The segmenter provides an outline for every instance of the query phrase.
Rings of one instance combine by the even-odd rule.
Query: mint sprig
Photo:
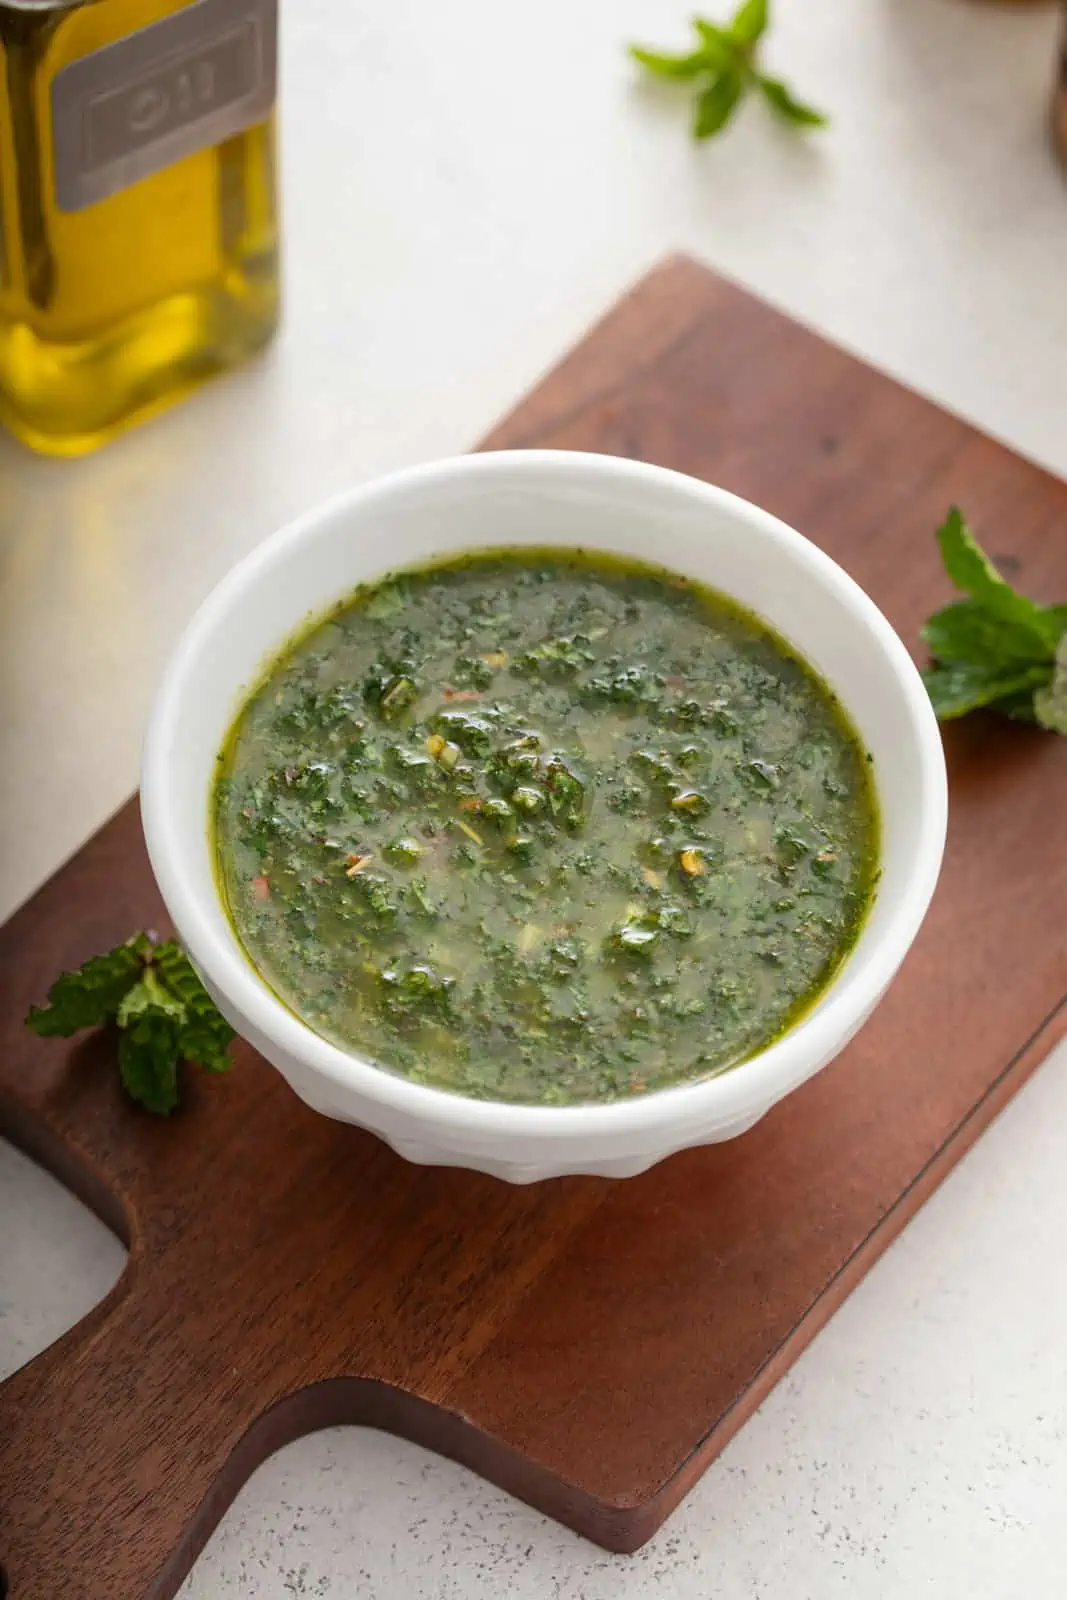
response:
[[[939,721],[952,720],[984,707],[1017,720],[1031,721],[1067,736],[1067,606],[1044,606],[1019,593],[1004,579],[982,549],[958,508],[952,508],[936,536],[947,575],[970,598],[952,603],[931,615],[921,631],[933,659],[922,675]]]
[[[1034,709],[1037,721],[1044,727],[1067,736],[1067,629],[1065,629],[1057,649],[1052,680],[1034,694]]]
[[[793,126],[811,128],[825,125],[828,119],[818,110],[797,98],[785,83],[760,71],[759,49],[770,24],[769,0],[744,0],[729,23],[722,25],[697,17],[690,24],[696,36],[696,48],[675,54],[631,44],[629,55],[653,75],[678,83],[692,83],[698,90],[693,108],[692,133],[698,141],[714,136],[726,126],[744,97],[755,89],[777,116]]]
[[[229,1047],[235,1035],[233,1030],[220,1013],[204,987],[184,952],[173,940],[157,946],[155,953],[156,966],[168,989],[185,1010],[177,1041],[182,1057],[213,1073],[227,1072],[230,1067]]]
[[[184,952],[175,941],[157,942],[152,935],[140,932],[110,952],[91,958],[75,971],[63,973],[50,988],[47,1005],[30,1008],[25,1025],[42,1037],[68,1037],[86,1028],[112,1022],[120,1029],[118,1060],[122,1083],[132,1099],[150,1112],[167,1116],[179,1102],[178,1066],[185,1059],[211,1072],[224,1072],[230,1068],[229,1046],[235,1035],[214,1004]]]

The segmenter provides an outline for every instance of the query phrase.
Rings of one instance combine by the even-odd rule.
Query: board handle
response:
[[[248,1418],[256,1414],[231,1355],[213,1357],[184,1335],[181,1294],[162,1294],[155,1268],[151,1302],[140,1293],[140,1274],[133,1265],[106,1300],[68,1334],[0,1385],[0,1564],[3,1600],[171,1600],[241,1482],[278,1441],[270,1439],[254,1459],[241,1446]]]

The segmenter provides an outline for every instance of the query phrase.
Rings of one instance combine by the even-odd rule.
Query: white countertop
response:
[[[542,0],[534,8],[490,0],[288,1],[284,25],[284,144],[289,314],[273,355],[84,463],[40,462],[0,440],[0,914],[14,909],[133,789],[144,713],[158,667],[190,610],[227,566],[282,520],[354,479],[471,444],[639,272],[668,250],[683,247],[1059,472],[1067,475],[1067,186],[1046,145],[1046,113],[1057,31],[1055,11],[941,0],[782,0],[768,59],[835,119],[827,135],[791,139],[753,106],[724,140],[697,150],[670,95],[633,88],[623,41],[682,42],[688,6],[657,0]],[[1067,1049],[1060,1049],[912,1224],[656,1538],[636,1558],[611,1558],[458,1469],[401,1441],[355,1429],[317,1435],[283,1451],[248,1484],[181,1591],[185,1600],[327,1596],[342,1600],[586,1600],[874,1600],[906,1595],[994,1600],[1060,1600],[1067,1581],[1062,1509],[1067,1500]],[[0,1374],[38,1352],[102,1295],[121,1269],[121,1247],[55,1184],[0,1144]]]

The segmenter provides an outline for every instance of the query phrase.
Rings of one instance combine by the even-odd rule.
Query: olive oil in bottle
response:
[[[0,0],[0,422],[35,449],[68,456],[86,452],[264,344],[276,326],[279,296],[274,154],[277,0]]]

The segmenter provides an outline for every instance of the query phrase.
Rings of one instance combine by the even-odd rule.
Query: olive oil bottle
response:
[[[1054,147],[1063,165],[1067,168],[1067,8],[1064,9],[1064,24],[1060,38],[1051,111],[1051,128]]]
[[[0,0],[0,422],[32,447],[55,454],[79,455],[182,396],[198,383],[263,345],[276,327],[279,297],[274,141],[278,0]]]

